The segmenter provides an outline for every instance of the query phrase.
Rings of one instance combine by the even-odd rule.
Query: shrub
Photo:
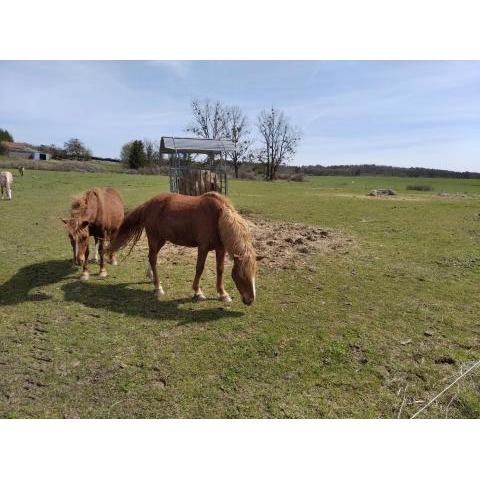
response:
[[[144,145],[142,141],[136,140],[131,143],[128,154],[128,164],[129,168],[133,169],[137,169],[141,167],[146,167],[146,157],[144,149]]]
[[[415,184],[411,185],[407,185],[406,188],[407,190],[424,191],[432,191],[433,189],[433,187],[429,185]]]
[[[302,182],[306,179],[304,179],[304,174],[302,173],[298,173],[291,175],[290,180],[293,181],[298,182]]]
[[[151,166],[141,167],[134,171],[136,173],[148,175],[168,175],[169,173],[169,167],[164,165],[153,165],[155,166]]]
[[[65,153],[69,159],[83,161],[90,160],[92,155],[90,150],[77,138],[71,138],[70,140],[64,143],[64,149]]]
[[[251,180],[256,180],[256,174],[254,171],[246,170],[239,170],[238,174],[238,178],[240,179]]]

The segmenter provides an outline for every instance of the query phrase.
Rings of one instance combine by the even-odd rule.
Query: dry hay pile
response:
[[[327,231],[317,226],[307,225],[299,223],[275,222],[245,213],[245,211],[239,211],[249,224],[255,248],[258,254],[265,257],[260,263],[261,267],[286,269],[303,268],[309,268],[311,263],[309,257],[316,254],[327,255],[335,252],[342,253],[347,252],[353,241],[338,234]],[[196,258],[197,250],[192,248],[177,246],[167,242],[160,252],[158,260],[160,264],[169,263],[180,263],[185,256]],[[148,255],[148,247],[145,235],[137,247],[144,255]]]
[[[217,174],[208,170],[191,170],[183,172],[183,174],[179,179],[179,193],[187,195],[199,195],[211,191],[222,192],[223,188],[223,181],[220,175]]]

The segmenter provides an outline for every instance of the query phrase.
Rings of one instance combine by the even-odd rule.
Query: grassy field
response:
[[[0,417],[383,417],[409,417],[480,356],[480,180],[308,177],[305,183],[231,181],[231,196],[236,206],[272,220],[314,224],[354,240],[347,251],[309,256],[309,268],[283,269],[261,268],[257,280],[257,302],[251,307],[243,306],[231,280],[229,266],[226,284],[235,301],[227,306],[214,299],[213,257],[203,277],[203,290],[213,298],[203,303],[192,303],[190,287],[194,271],[194,259],[187,255],[159,268],[167,295],[158,302],[144,276],[145,256],[139,249],[119,267],[110,267],[108,279],[100,280],[95,274],[87,284],[78,281],[79,271],[71,266],[71,249],[58,217],[67,213],[71,195],[94,186],[112,185],[122,193],[129,208],[168,188],[166,177],[36,171],[27,171],[24,177],[15,176],[14,201],[0,201]],[[480,417],[480,375],[476,373],[463,380],[423,413],[421,417]],[[376,187],[394,188],[399,195],[389,199],[369,198],[364,194]],[[407,184],[431,184],[432,192],[406,191]]]

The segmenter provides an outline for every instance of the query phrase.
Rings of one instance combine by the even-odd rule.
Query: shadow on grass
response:
[[[72,260],[55,260],[33,264],[23,267],[12,277],[6,282],[0,286],[0,305],[12,305],[25,302],[46,300],[51,297],[43,292],[31,292],[33,290],[60,282],[76,272],[76,269],[72,265]]]
[[[244,312],[227,309],[219,302],[217,308],[195,308],[191,298],[174,299],[170,300],[165,299],[157,300],[152,290],[142,290],[134,288],[132,283],[109,284],[96,281],[82,282],[78,281],[78,268],[72,266],[71,259],[47,261],[29,265],[22,268],[12,277],[0,287],[0,305],[13,305],[25,302],[49,300],[51,296],[41,291],[42,287],[58,283],[69,278],[76,280],[62,286],[65,296],[65,300],[79,303],[91,308],[98,308],[132,316],[139,316],[147,319],[175,321],[179,325],[195,322],[206,322],[218,320],[222,318],[230,318],[243,316]],[[209,306],[209,300],[204,306]]]
[[[175,321],[179,325],[198,322],[207,322],[226,318],[239,317],[245,314],[240,311],[234,311],[221,306],[214,308],[196,309],[191,298],[185,298],[168,300],[163,298],[158,301],[152,290],[143,290],[132,288],[132,283],[108,284],[103,284],[99,282],[83,282],[77,281],[62,286],[66,301],[72,301],[80,303],[90,308],[99,308],[126,315],[142,317],[147,319]],[[183,304],[187,308],[180,308]],[[207,301],[204,305],[209,305]]]

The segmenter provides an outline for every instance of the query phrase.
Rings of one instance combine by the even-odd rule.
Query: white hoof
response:
[[[154,278],[153,273],[151,269],[147,268],[146,270],[146,274],[147,278],[148,278],[153,281]]]
[[[99,277],[102,278],[106,278],[108,274],[106,270],[102,270],[101,272],[100,270]]]
[[[162,287],[159,288],[155,290],[155,294],[157,298],[160,298],[165,295],[165,293]]]
[[[232,299],[229,294],[226,293],[218,296],[221,301],[229,303],[232,302]]]
[[[118,261],[116,259],[112,259],[111,264],[114,266],[118,266]]]
[[[196,293],[195,295],[194,293],[193,300],[196,301],[203,301],[207,300],[207,297],[202,293]]]
[[[89,279],[89,273],[85,272],[81,274],[80,279],[82,281],[88,281]]]

